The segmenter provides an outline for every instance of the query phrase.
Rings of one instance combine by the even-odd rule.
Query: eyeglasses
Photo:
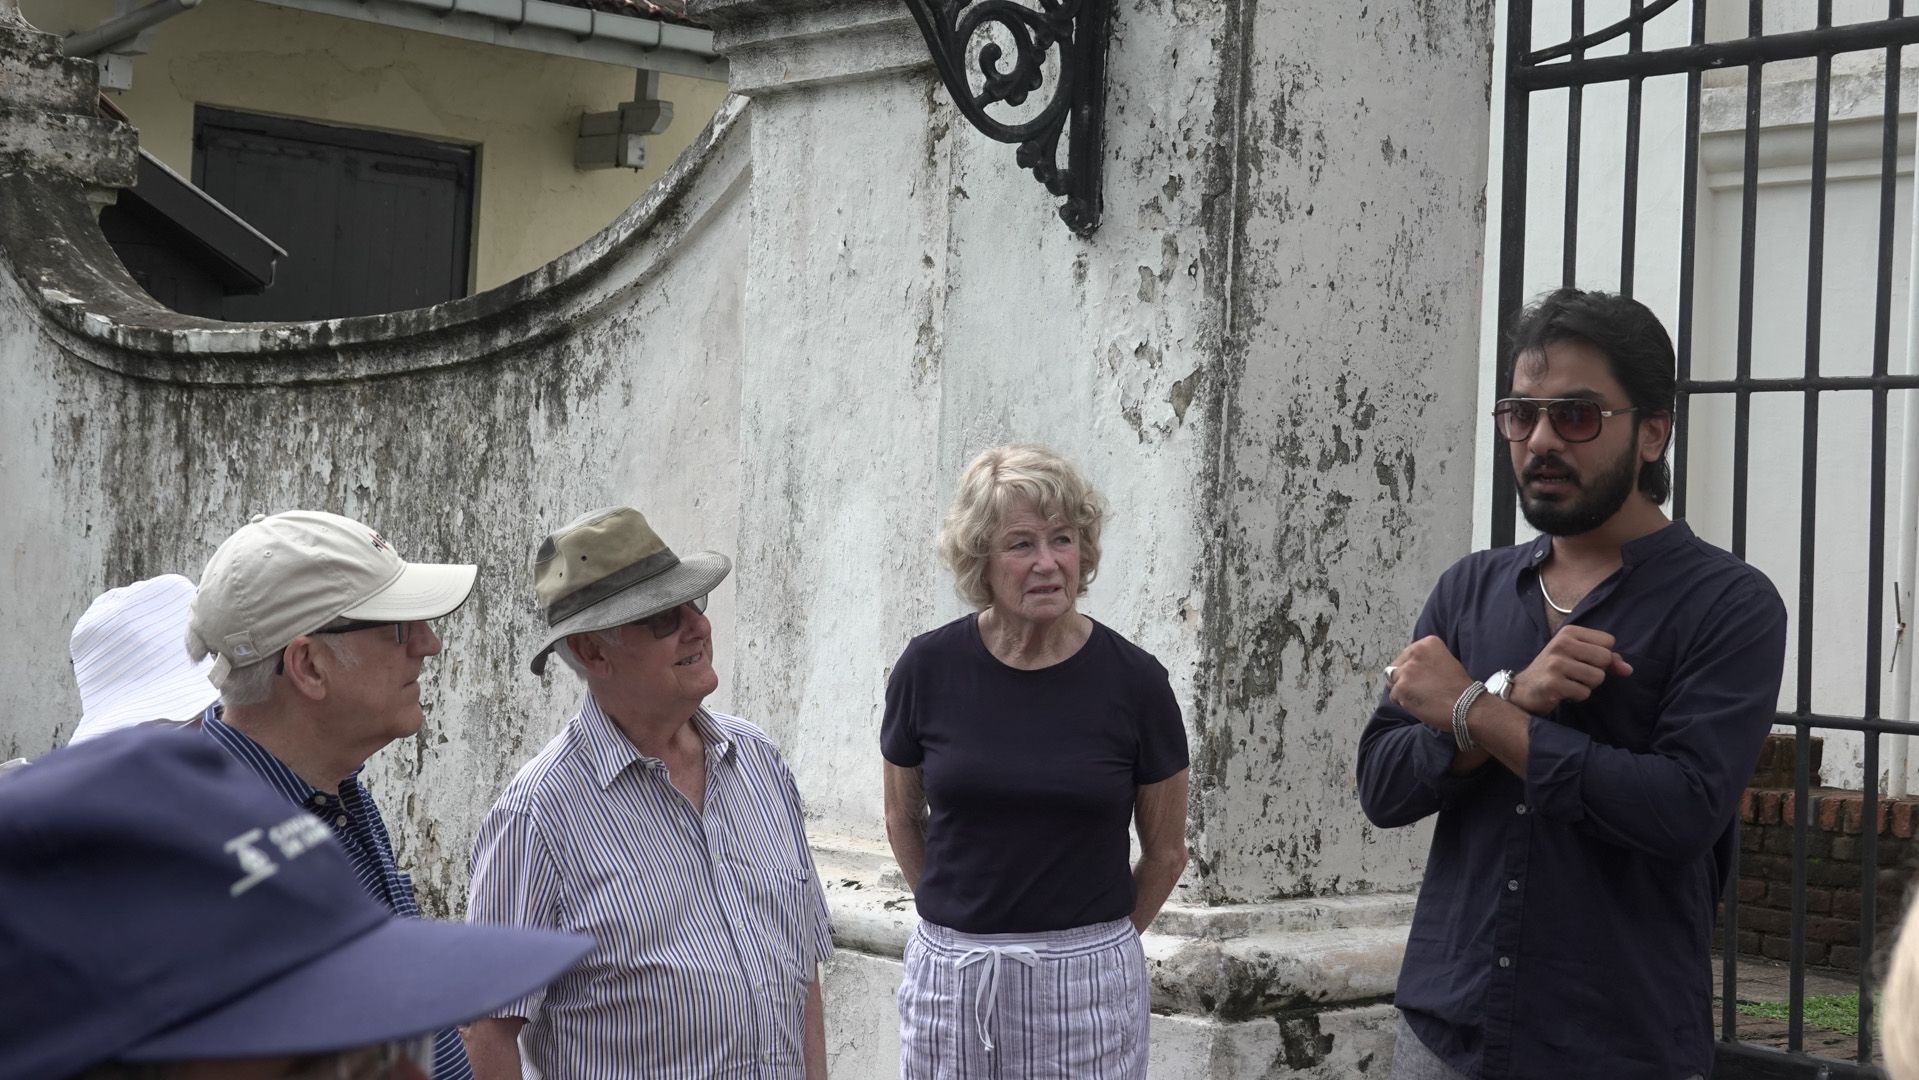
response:
[[[703,613],[707,605],[708,597],[703,596],[638,621],[638,625],[642,625],[649,630],[655,639],[664,639],[680,631],[684,609],[690,607],[694,612]]]
[[[1575,444],[1593,441],[1600,433],[1605,419],[1618,415],[1636,412],[1638,407],[1609,410],[1601,409],[1598,403],[1590,400],[1573,398],[1508,398],[1497,401],[1492,414],[1500,435],[1508,441],[1520,442],[1531,438],[1542,413],[1547,417],[1553,430],[1562,441]]]
[[[381,628],[389,628],[393,631],[396,644],[405,644],[412,622],[366,622],[350,620],[343,620],[314,631],[315,634],[341,634]]]
[[[287,1080],[431,1080],[434,1074],[435,1040],[432,1033],[410,1039],[383,1044],[361,1050],[312,1058],[297,1063],[284,1074]]]
[[[350,620],[341,620],[311,632],[314,635],[326,635],[341,634],[367,630],[391,628],[395,643],[405,645],[415,622],[370,622]],[[284,674],[284,654],[276,663],[275,674],[280,675]]]

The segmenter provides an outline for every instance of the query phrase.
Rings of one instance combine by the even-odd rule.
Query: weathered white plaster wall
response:
[[[744,591],[773,635],[750,645],[741,688],[757,712],[827,734],[828,745],[794,747],[795,767],[831,829],[876,839],[879,822],[873,743],[886,667],[908,637],[960,612],[931,553],[940,511],[961,466],[982,447],[1011,439],[1043,439],[1082,461],[1114,506],[1105,569],[1086,607],[1157,653],[1172,672],[1191,725],[1196,758],[1194,896],[1217,902],[1411,886],[1425,841],[1417,831],[1379,835],[1363,825],[1351,795],[1352,750],[1376,689],[1375,672],[1402,645],[1427,586],[1467,545],[1471,463],[1457,432],[1469,429],[1478,274],[1466,271],[1480,235],[1490,15],[1484,4],[1450,4],[1422,13],[1307,12],[1267,26],[1247,8],[1145,5],[1120,24],[1111,48],[1106,224],[1091,241],[1076,240],[1047,215],[1051,199],[946,103],[928,68],[897,78],[917,41],[903,13],[877,4],[808,5],[768,18],[752,2],[715,4],[739,91],[755,97],[755,214],[746,374],[783,393],[746,393],[746,454],[781,463],[746,505],[765,519],[742,536],[803,571]],[[872,44],[794,33],[812,8],[830,9]],[[828,596],[874,595],[882,602],[827,620]],[[1387,78],[1380,58],[1403,53],[1427,81]],[[830,161],[872,161],[851,171],[820,168]],[[875,647],[848,655],[847,633]]]
[[[1105,226],[1083,241],[1055,220],[1052,198],[956,114],[896,0],[708,0],[696,13],[716,26],[740,94],[706,140],[622,220],[556,264],[496,291],[436,309],[332,323],[232,328],[153,311],[89,231],[77,182],[10,173],[0,126],[0,232],[12,270],[0,294],[5,480],[44,514],[0,523],[11,590],[67,620],[9,607],[0,618],[34,677],[0,690],[0,751],[43,752],[73,726],[60,639],[90,594],[137,575],[197,567],[218,540],[253,511],[319,504],[376,522],[410,557],[480,561],[481,596],[448,620],[424,737],[379,757],[374,777],[430,911],[458,911],[468,842],[485,804],[557,724],[575,691],[565,675],[542,687],[521,667],[537,633],[524,573],[530,544],[554,522],[608,500],[641,504],[677,547],[728,550],[738,569],[716,602],[722,704],[765,725],[784,748],[808,799],[843,954],[828,975],[836,1076],[887,1075],[896,962],[911,910],[881,840],[876,740],[885,674],[907,638],[961,612],[931,543],[957,472],[982,447],[1018,438],[1047,441],[1075,458],[1112,502],[1105,561],[1086,608],[1162,658],[1186,711],[1194,752],[1193,869],[1149,941],[1160,1076],[1377,1076],[1388,1046],[1391,990],[1425,836],[1365,827],[1352,794],[1353,754],[1385,661],[1400,648],[1431,580],[1467,548],[1471,425],[1490,19],[1485,3],[1455,0],[1406,9],[1263,11],[1251,0],[1146,0],[1118,12],[1109,59]],[[44,207],[7,206],[24,192],[55,210],[53,227],[26,227]]]
[[[1278,13],[1251,3],[1239,7],[1227,40],[1245,43],[1236,95],[1234,213],[1220,397],[1219,463],[1208,521],[1221,523],[1207,579],[1212,623],[1202,657],[1211,681],[1208,715],[1196,734],[1211,785],[1199,803],[1218,899],[1246,900],[1415,886],[1427,843],[1425,828],[1381,832],[1363,821],[1352,793],[1356,737],[1379,695],[1378,671],[1407,643],[1426,592],[1444,568],[1468,550],[1472,476],[1470,444],[1492,12],[1486,1],[1452,0],[1423,5],[1316,5]]]
[[[475,597],[440,625],[447,651],[428,665],[423,734],[375,757],[370,781],[388,813],[398,857],[413,873],[428,912],[461,911],[472,832],[504,782],[563,722],[577,696],[577,682],[556,666],[543,683],[524,667],[539,634],[528,568],[533,545],[552,526],[598,504],[634,502],[677,549],[737,551],[740,298],[746,139],[737,101],[693,161],[610,228],[526,287],[529,295],[493,294],[442,308],[418,323],[376,318],[308,324],[296,335],[150,312],[150,325],[116,321],[102,340],[59,324],[59,311],[101,327],[55,291],[55,319],[30,295],[41,283],[6,274],[0,288],[0,354],[7,362],[0,428],[1,490],[22,512],[0,527],[7,562],[5,625],[22,644],[19,678],[0,691],[10,721],[0,727],[0,755],[37,755],[64,741],[79,717],[64,650],[66,631],[98,590],[162,572],[197,574],[215,545],[252,513],[318,506],[374,522],[408,558],[481,564]],[[733,596],[730,583],[714,597],[721,707],[731,706]],[[35,212],[16,201],[3,209],[12,226]],[[667,261],[693,260],[662,277]]]

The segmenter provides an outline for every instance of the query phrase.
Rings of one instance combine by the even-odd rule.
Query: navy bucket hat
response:
[[[199,731],[134,729],[61,750],[0,778],[0,1053],[0,1078],[61,1078],[108,1061],[161,1062],[323,1054],[401,1040],[473,1019],[551,981],[579,960],[593,943],[583,935],[447,923],[395,916],[363,892],[343,851],[323,824],[276,793]]]

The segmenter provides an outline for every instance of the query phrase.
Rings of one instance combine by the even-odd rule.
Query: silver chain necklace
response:
[[[1543,569],[1538,575],[1539,587],[1543,598],[1552,610],[1562,615],[1569,616],[1572,612],[1573,608],[1562,607],[1555,602],[1547,591],[1544,581]]]

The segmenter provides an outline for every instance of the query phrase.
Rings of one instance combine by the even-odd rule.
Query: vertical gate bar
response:
[[[1868,976],[1871,969],[1875,932],[1877,880],[1877,842],[1879,815],[1878,784],[1880,732],[1862,732],[1862,763],[1863,787],[1860,846],[1859,850],[1862,869],[1862,882],[1860,900],[1858,993],[1860,1026],[1857,1039],[1857,1060],[1864,1064],[1870,1061],[1871,1041],[1871,982]],[[1875,535],[1872,546],[1880,550],[1875,553],[1875,563],[1883,554],[1882,532]],[[1866,712],[1869,719],[1877,716],[1877,707],[1868,705]]]
[[[1583,86],[1576,83],[1568,88],[1564,210],[1562,244],[1562,286],[1573,287],[1578,284],[1577,256],[1583,112]],[[1584,0],[1570,0],[1571,40],[1577,42],[1584,34]],[[1584,50],[1576,45],[1570,58],[1574,63],[1584,58]]]
[[[1495,315],[1497,321],[1496,398],[1508,394],[1512,380],[1502,360],[1511,350],[1511,319],[1520,306],[1523,287],[1526,226],[1527,145],[1530,126],[1530,97],[1517,75],[1523,69],[1531,47],[1532,0],[1509,0],[1507,5],[1506,86],[1502,147],[1501,215],[1498,292]],[[1510,468],[1494,464],[1490,535],[1493,547],[1514,543],[1514,482]]]
[[[1752,329],[1758,187],[1757,182],[1763,65],[1755,61],[1747,67],[1742,193],[1737,336],[1735,355],[1735,378],[1743,383],[1751,378]],[[1730,549],[1737,558],[1746,557],[1750,391],[1740,390],[1734,394],[1734,434]],[[1801,986],[1794,985],[1789,1016],[1788,1050],[1800,1050],[1803,1034],[1798,1024]],[[1763,34],[1763,0],[1749,0],[1749,36],[1757,38]],[[1795,859],[1793,888],[1796,894],[1803,888],[1804,863]],[[1805,793],[1796,796],[1796,816],[1805,815]],[[1798,742],[1804,744],[1808,738],[1802,726]],[[1800,746],[1799,760],[1804,761],[1804,746]]]
[[[1802,714],[1795,727],[1794,808],[1793,820],[1792,917],[1790,943],[1788,1011],[1788,1051],[1803,1051],[1804,971],[1804,944],[1807,866],[1806,859],[1806,840],[1809,823],[1810,780],[1810,726]]]
[[[1810,727],[1805,719],[1813,712],[1813,644],[1816,619],[1815,582],[1818,489],[1819,391],[1810,389],[1804,392],[1802,431],[1801,521],[1796,658],[1795,800],[1789,984],[1789,1044],[1794,1050],[1802,1047],[1806,932],[1810,782]],[[1804,368],[1807,378],[1818,378],[1820,364],[1831,55],[1817,57],[1809,198]],[[1818,0],[1819,26],[1830,26],[1831,0]]]
[[[1697,217],[1699,184],[1698,157],[1702,72],[1696,68],[1688,72],[1682,175],[1682,214],[1679,256],[1676,331],[1676,373],[1680,387],[1675,400],[1675,444],[1670,454],[1673,471],[1673,517],[1684,520],[1686,512],[1689,393],[1683,389],[1692,376]],[[1737,884],[1741,875],[1740,820],[1735,814],[1727,877],[1723,892],[1722,943],[1721,1038],[1729,1042],[1737,1039],[1738,933],[1739,898]],[[1705,41],[1706,0],[1691,0],[1690,44],[1696,47]]]
[[[1888,392],[1883,387],[1873,391],[1868,540],[1869,545],[1865,653],[1864,715],[1870,719],[1882,716],[1882,642],[1884,607],[1888,417]],[[1882,140],[1873,372],[1881,376],[1889,369],[1889,338],[1895,217],[1901,48],[1894,46],[1887,49],[1886,86],[1882,117]],[[1873,1004],[1869,977],[1876,917],[1876,832],[1867,852],[1862,854],[1861,930],[1858,981],[1858,1029],[1856,1061],[1870,1063],[1873,1050],[1872,1024]],[[1877,786],[1879,734],[1865,734],[1861,770],[1874,790]],[[1889,0],[1888,18],[1902,17],[1903,0]],[[1875,816],[1861,818],[1876,822],[1876,799],[1869,797],[1861,811]]]
[[[1621,228],[1621,256],[1618,291],[1625,296],[1632,296],[1635,273],[1638,188],[1643,77],[1634,77],[1629,81],[1626,122]],[[1628,53],[1643,52],[1643,26],[1636,20],[1629,31]],[[1631,0],[1630,13],[1635,20],[1643,14],[1643,0]]]
[[[1763,62],[1755,61],[1748,64],[1743,171],[1735,378],[1743,383],[1751,378],[1752,329],[1756,239],[1758,150]],[[1748,474],[1747,454],[1749,442],[1751,390],[1741,389],[1734,393],[1734,435],[1730,551],[1742,560],[1746,554]],[[1763,31],[1763,0],[1749,0],[1750,35],[1758,37]]]

